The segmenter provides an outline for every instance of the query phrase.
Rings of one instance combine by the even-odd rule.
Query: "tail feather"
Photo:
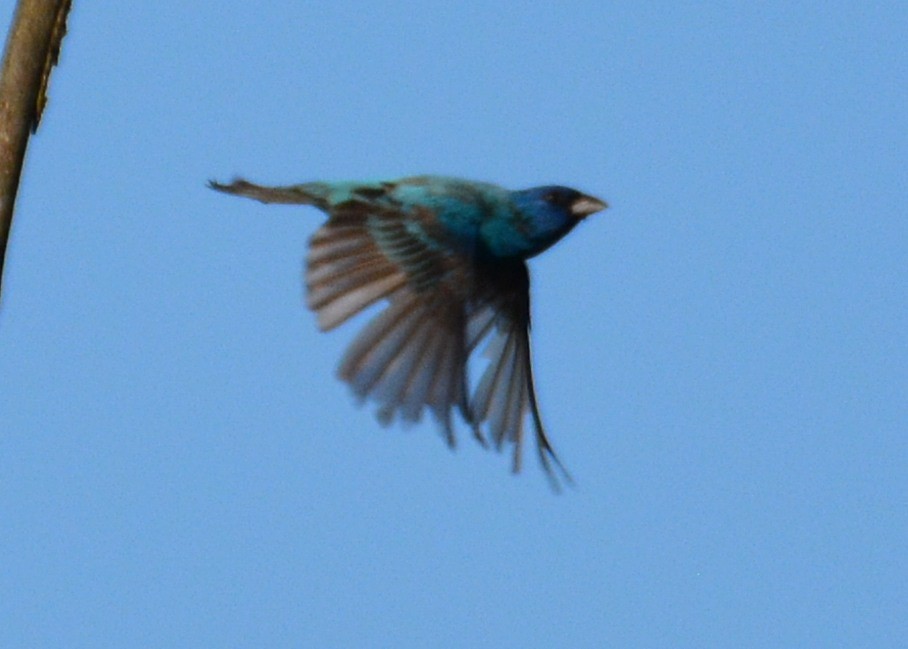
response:
[[[326,211],[329,206],[327,198],[327,186],[322,183],[309,183],[297,185],[274,187],[261,186],[240,178],[236,178],[228,184],[222,184],[210,179],[208,186],[212,189],[225,193],[254,199],[264,203],[293,204],[304,204],[313,205]]]

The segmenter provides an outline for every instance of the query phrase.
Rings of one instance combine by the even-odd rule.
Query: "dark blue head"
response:
[[[530,257],[543,251],[556,242],[574,227],[580,220],[607,207],[604,201],[564,186],[542,186],[510,193],[517,210],[518,223],[513,224],[521,256]]]

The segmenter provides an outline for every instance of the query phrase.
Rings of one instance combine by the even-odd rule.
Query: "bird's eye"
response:
[[[558,195],[554,192],[549,192],[542,196],[543,201],[554,204],[558,204]]]

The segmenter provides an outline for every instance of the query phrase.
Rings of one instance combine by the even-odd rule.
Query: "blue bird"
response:
[[[379,404],[378,419],[384,426],[396,418],[416,423],[426,408],[438,420],[449,445],[455,445],[451,411],[457,409],[479,442],[486,446],[484,428],[498,450],[513,444],[513,471],[520,471],[525,416],[532,418],[540,461],[555,488],[559,485],[554,466],[570,482],[545,433],[535,396],[529,340],[530,319],[529,276],[525,260],[549,248],[584,218],[607,207],[604,201],[563,186],[544,186],[514,192],[492,184],[438,176],[416,176],[393,181],[313,183],[268,188],[237,178],[229,184],[208,183],[215,190],[271,203],[312,205],[329,215],[327,221],[311,239],[305,274],[308,306],[317,313],[319,328],[329,331],[376,302],[387,300],[387,307],[372,319],[348,348],[337,371],[361,399],[370,398]],[[483,341],[488,364],[473,392],[468,388],[468,359]]]

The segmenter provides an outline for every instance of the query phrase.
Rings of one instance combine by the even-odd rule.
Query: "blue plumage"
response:
[[[227,185],[211,182],[212,189],[270,203],[311,204],[328,214],[328,220],[312,237],[306,265],[307,304],[317,313],[320,329],[329,331],[372,304],[385,299],[387,305],[354,340],[341,361],[339,374],[359,396],[377,401],[379,421],[418,421],[426,408],[439,420],[449,444],[454,445],[452,411],[457,409],[483,445],[488,432],[498,450],[512,443],[515,473],[520,468],[524,421],[528,413],[532,417],[540,460],[556,487],[555,465],[569,478],[555,456],[542,425],[534,393],[529,341],[529,278],[525,260],[553,245],[585,217],[606,207],[605,202],[566,187],[548,186],[512,192],[493,184],[436,176],[419,176],[394,181],[314,183],[269,188],[238,179]],[[472,394],[468,385],[467,360],[484,341],[488,364]]]

